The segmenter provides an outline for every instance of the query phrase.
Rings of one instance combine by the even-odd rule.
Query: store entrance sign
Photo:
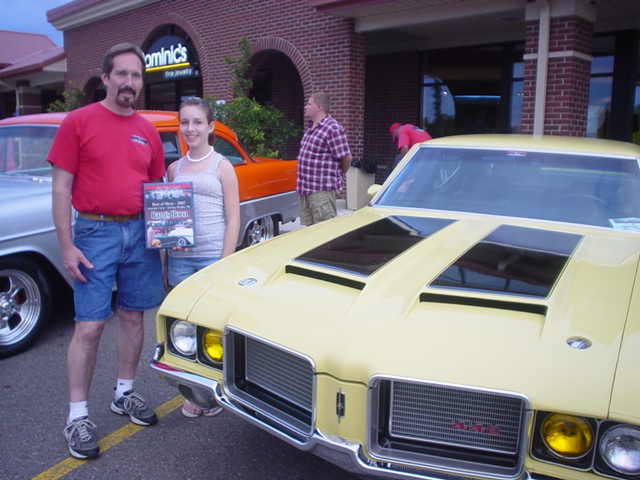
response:
[[[195,72],[194,71],[194,67],[190,66],[189,67],[172,69],[173,70],[165,70],[163,73],[163,79],[174,79],[193,76]]]
[[[184,44],[184,40],[175,36],[164,36],[155,41],[148,51],[145,56],[146,72],[174,69],[183,69],[186,67],[191,67],[189,49]]]

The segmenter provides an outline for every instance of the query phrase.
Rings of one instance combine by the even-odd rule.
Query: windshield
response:
[[[567,222],[640,231],[640,175],[637,160],[545,152],[534,152],[472,149],[457,147],[421,147],[385,189],[375,205],[490,214]]]
[[[50,170],[51,166],[46,159],[58,126],[50,125],[16,125],[0,127],[0,173],[6,173],[46,169]]]

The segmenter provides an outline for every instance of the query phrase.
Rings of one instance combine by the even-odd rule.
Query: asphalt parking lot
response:
[[[66,352],[73,328],[72,309],[67,301],[56,309],[56,319],[46,330],[42,340],[26,352],[0,361],[0,450],[2,454],[0,477],[4,480],[88,480],[138,479],[143,480],[192,480],[208,478],[226,479],[353,480],[353,476],[315,456],[300,451],[227,412],[213,418],[186,419],[180,412],[182,402],[175,389],[163,383],[148,366],[155,343],[154,310],[145,315],[146,332],[145,345],[136,380],[136,388],[156,410],[161,420],[152,427],[137,427],[126,418],[112,413],[109,408],[115,380],[115,339],[117,315],[111,316],[101,343],[89,401],[91,419],[97,424],[102,453],[96,460],[82,461],[70,457],[62,434],[68,407],[66,379]]]

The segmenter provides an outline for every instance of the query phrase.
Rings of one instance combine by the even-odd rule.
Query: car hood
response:
[[[325,223],[293,232],[238,253],[191,277],[173,291],[162,308],[164,314],[182,317],[211,328],[232,327],[263,338],[310,357],[318,371],[346,381],[368,383],[375,374],[517,392],[526,395],[535,409],[566,410],[596,417],[640,418],[640,406],[636,399],[640,384],[635,370],[640,359],[640,299],[632,294],[637,275],[640,235],[612,230],[477,216],[429,215],[408,211],[382,211],[368,207]]]

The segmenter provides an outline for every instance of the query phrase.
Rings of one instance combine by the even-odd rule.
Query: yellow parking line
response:
[[[32,478],[32,480],[57,480],[90,460],[81,460],[73,457],[69,457],[58,464],[47,470]],[[126,439],[145,427],[130,423],[102,439],[98,442],[102,453]],[[162,418],[182,405],[184,400],[182,396],[177,396],[155,409],[158,418]]]

